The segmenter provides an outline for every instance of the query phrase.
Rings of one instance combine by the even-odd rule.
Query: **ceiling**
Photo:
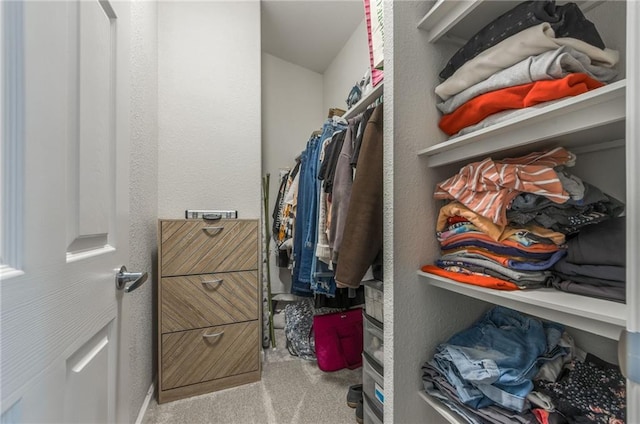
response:
[[[284,60],[298,65],[319,73],[323,73],[331,63],[364,18],[364,0],[261,0],[262,42],[262,51]]]

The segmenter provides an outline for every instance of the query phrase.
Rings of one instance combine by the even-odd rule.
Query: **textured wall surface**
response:
[[[261,206],[261,91],[260,3],[256,0],[249,1],[183,2],[158,2],[158,55],[159,187],[158,210],[160,218],[183,218],[185,209],[236,209],[240,218],[259,218]]]
[[[135,422],[155,373],[156,334],[155,329],[155,284],[157,243],[156,236],[156,226],[158,198],[158,141],[157,90],[158,86],[157,73],[157,7],[155,2],[131,2],[131,97],[131,107],[130,132],[131,136],[130,165],[130,258],[127,266],[130,271],[148,271],[150,279],[138,289],[128,294],[126,302],[129,331],[130,367],[130,422]]]
[[[320,74],[265,53],[262,57],[262,168],[264,174],[270,173],[270,192],[269,223],[273,223],[271,216],[279,187],[279,170],[283,168],[292,168],[295,163],[295,157],[302,152],[312,131],[321,127],[324,117],[322,102],[323,78]],[[274,245],[272,242],[271,269],[272,293],[289,293],[291,285],[290,269],[276,267],[274,256]]]
[[[365,74],[369,67],[368,45],[365,21],[363,19],[362,23],[355,29],[352,35],[327,69],[323,75],[324,84],[323,93],[323,102],[325,113],[330,108],[336,107],[347,110],[346,100],[351,89]]]
[[[471,323],[479,316],[485,304],[431,286],[416,273],[422,265],[432,262],[440,253],[439,246],[433,235],[439,205],[432,198],[435,183],[453,174],[455,170],[446,167],[428,168],[425,160],[416,154],[421,149],[442,141],[445,136],[437,129],[438,115],[435,95],[430,88],[437,79],[438,68],[449,55],[426,41],[426,32],[417,29],[416,24],[430,6],[428,2],[402,1],[394,2],[385,8],[385,195],[385,322],[385,422],[406,423],[424,422],[435,423],[447,422],[417,395],[422,388],[420,367],[432,355],[437,344]]]
[[[383,320],[385,324],[384,339],[384,365],[387,370],[384,374],[385,382],[385,422],[393,422],[394,398],[395,389],[394,388],[395,374],[393,369],[395,344],[393,336],[393,327],[395,310],[393,301],[394,297],[394,287],[393,283],[394,269],[394,214],[393,210],[394,200],[394,180],[393,176],[394,164],[394,95],[395,85],[393,81],[394,69],[394,47],[393,38],[388,34],[393,34],[394,28],[394,8],[392,2],[384,2],[384,27],[387,35],[384,40],[384,62],[387,79],[384,83],[384,92],[386,100],[383,105],[384,118],[383,123],[383,253],[384,284],[383,289]]]

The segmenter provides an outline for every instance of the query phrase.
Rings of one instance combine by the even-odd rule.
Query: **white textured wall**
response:
[[[456,169],[428,168],[424,159],[416,155],[419,150],[444,140],[444,136],[437,128],[438,117],[435,94],[427,88],[434,86],[439,68],[453,52],[444,52],[426,40],[426,33],[416,28],[416,24],[429,8],[429,3],[421,1],[385,2],[385,100],[384,104],[385,122],[385,240],[385,290],[384,294],[385,358],[384,376],[385,380],[385,422],[406,423],[442,423],[447,421],[417,396],[422,387],[420,366],[434,354],[436,345],[472,323],[487,306],[483,303],[431,286],[415,272],[423,265],[432,262],[441,252],[433,234],[439,205],[431,198],[435,183],[455,173]]]
[[[156,295],[155,285],[157,241],[156,236],[156,223],[158,207],[158,101],[157,92],[158,86],[157,69],[158,65],[157,48],[157,9],[156,2],[131,2],[131,67],[130,174],[131,182],[129,195],[130,213],[129,225],[130,249],[130,257],[127,266],[130,271],[148,271],[150,279],[138,289],[127,295],[127,313],[129,330],[130,372],[130,419],[130,423],[135,421],[156,373],[155,306],[154,300]]]
[[[201,2],[179,1],[158,2],[158,102],[159,140],[158,211],[161,218],[183,218],[185,209],[237,209],[240,218],[259,218],[261,205],[260,197],[261,171],[261,90],[260,4],[258,0]]]
[[[284,168],[293,168],[296,156],[303,150],[312,131],[321,127],[324,117],[322,101],[323,85],[322,75],[310,70],[283,60],[269,54],[263,53],[262,58],[262,168],[264,174],[270,173],[270,190],[269,223],[273,223],[271,216],[279,187],[279,169]],[[276,267],[274,256],[274,247],[272,242],[271,269],[272,293],[290,293],[291,277],[290,270]]]
[[[327,69],[323,75],[324,84],[323,93],[323,101],[325,117],[329,108],[337,107],[345,110],[347,109],[346,100],[351,89],[365,74],[369,67],[369,58],[366,25],[364,19],[361,23],[355,30],[352,35]]]

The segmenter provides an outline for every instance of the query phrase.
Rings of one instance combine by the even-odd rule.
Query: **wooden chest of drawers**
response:
[[[158,294],[158,402],[162,403],[260,380],[260,344],[258,258],[258,222],[254,220],[230,220],[210,221],[182,219],[178,220],[158,220],[158,253],[159,283]]]

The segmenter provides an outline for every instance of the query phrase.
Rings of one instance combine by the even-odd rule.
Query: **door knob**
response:
[[[116,288],[119,290],[123,290],[128,293],[138,288],[147,280],[148,276],[147,272],[142,273],[138,272],[128,272],[124,264],[116,274]]]
[[[618,360],[622,375],[635,383],[640,383],[640,333],[632,332],[623,329],[621,332],[618,344]]]

